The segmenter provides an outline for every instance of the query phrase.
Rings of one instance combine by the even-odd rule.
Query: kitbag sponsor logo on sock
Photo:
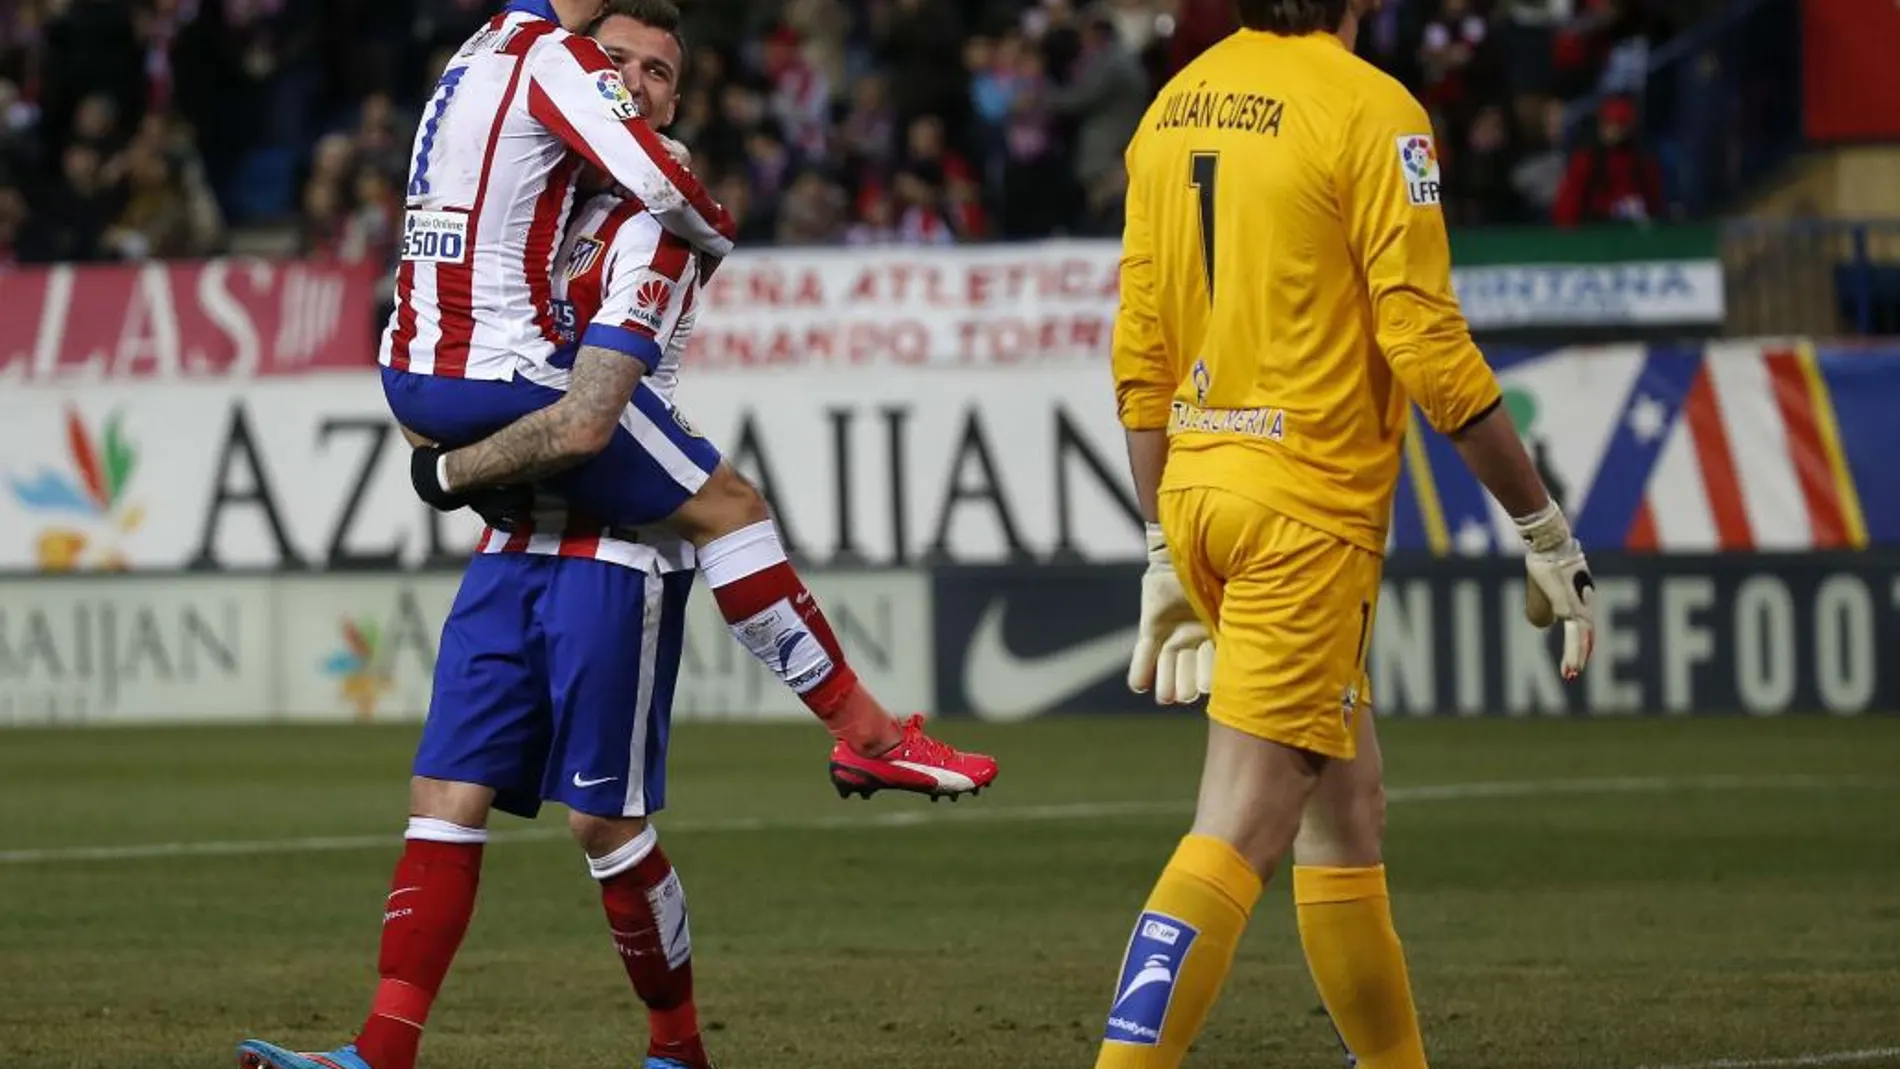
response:
[[[691,956],[691,944],[686,903],[683,887],[676,871],[669,871],[665,879],[647,892],[648,901],[656,920],[669,969],[679,969]]]
[[[733,626],[733,631],[752,654],[770,667],[796,693],[803,694],[814,688],[832,673],[834,665],[823,646],[788,599],[780,599],[768,608]]]
[[[1154,912],[1143,912],[1139,918],[1128,947],[1107,1024],[1105,1038],[1110,1041],[1147,1046],[1157,1045],[1182,964],[1199,931],[1177,918]]]

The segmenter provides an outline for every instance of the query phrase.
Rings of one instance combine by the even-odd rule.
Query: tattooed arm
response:
[[[442,469],[443,489],[453,494],[504,484],[536,481],[576,466],[605,449],[645,369],[640,361],[622,353],[596,346],[583,345],[578,352],[568,392],[553,404],[521,418],[475,444],[447,452]]]

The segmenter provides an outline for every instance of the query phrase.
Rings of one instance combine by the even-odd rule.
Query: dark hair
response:
[[[1349,0],[1236,0],[1241,23],[1249,29],[1284,35],[1300,35],[1318,32],[1334,32],[1339,29],[1347,13]]]
[[[683,84],[690,55],[682,24],[680,7],[672,0],[608,0],[597,19],[588,28],[588,36],[594,35],[608,18],[625,17],[665,32],[674,40],[681,54],[681,68],[677,76]]]

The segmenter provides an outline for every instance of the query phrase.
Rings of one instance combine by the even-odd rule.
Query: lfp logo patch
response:
[[[1158,1044],[1181,966],[1199,931],[1174,917],[1146,911],[1140,915],[1127,950],[1104,1036],[1109,1041],[1146,1046]]]
[[[1442,193],[1441,167],[1433,138],[1429,135],[1404,135],[1397,139],[1399,158],[1410,202],[1414,206],[1440,205]]]
[[[638,117],[640,113],[638,104],[627,89],[619,74],[612,70],[600,71],[596,76],[596,89],[607,106],[608,112],[615,118],[622,121],[627,121]]]

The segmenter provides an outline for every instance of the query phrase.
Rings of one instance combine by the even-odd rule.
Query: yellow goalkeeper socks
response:
[[[1131,936],[1109,1013],[1106,1036],[1096,1063],[1097,1069],[1175,1069],[1200,1031],[1230,969],[1236,946],[1263,887],[1259,875],[1229,844],[1214,838],[1189,834],[1180,843],[1151,894]]]
[[[1311,974],[1336,1027],[1362,1069],[1427,1069],[1403,951],[1392,920],[1384,867],[1338,868],[1296,866],[1293,871],[1299,930]]]

